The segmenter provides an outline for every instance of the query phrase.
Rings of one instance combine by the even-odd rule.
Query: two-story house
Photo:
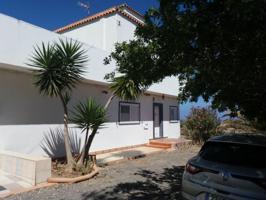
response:
[[[105,74],[113,71],[116,66],[114,62],[107,66],[103,64],[104,58],[108,56],[113,49],[115,43],[134,39],[134,33],[136,26],[144,23],[142,15],[128,6],[123,4],[93,15],[58,29],[53,32],[2,14],[0,14],[0,65],[0,149],[32,154],[44,154],[43,147],[44,135],[57,128],[62,127],[63,119],[63,111],[59,99],[40,95],[38,90],[33,84],[32,68],[26,64],[32,53],[34,45],[55,41],[59,38],[71,38],[82,42],[87,51],[89,59],[83,81],[74,89],[69,107],[70,109],[80,101],[84,100],[88,97],[93,97],[100,103],[105,104],[111,93],[108,89],[108,83],[104,78]],[[138,99],[134,101],[123,101],[117,98],[113,100],[108,110],[108,121],[96,136],[91,151],[96,151],[143,144],[148,143],[150,139],[166,137],[171,138],[180,138],[179,106],[177,101],[178,87],[178,81],[176,77],[167,77],[161,82],[153,85]],[[71,125],[72,132],[76,133],[78,139],[83,136],[78,129]]]

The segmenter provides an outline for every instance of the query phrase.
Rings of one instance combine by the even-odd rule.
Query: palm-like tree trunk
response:
[[[96,128],[92,130],[92,132],[88,138],[88,135],[89,129],[86,130],[86,134],[84,146],[82,150],[81,155],[77,163],[79,165],[85,164],[86,165],[88,160],[88,156],[91,145],[94,138],[98,129],[99,128]]]
[[[93,140],[98,130],[98,128],[94,128],[92,131],[92,132],[89,137],[87,143],[85,153],[85,161],[89,160],[88,159],[90,148]]]
[[[70,140],[69,136],[68,125],[68,111],[67,106],[62,95],[61,94],[59,95],[63,106],[64,112],[64,136],[65,148],[67,161],[68,169],[71,170],[73,166],[74,162],[73,156],[72,156]]]
[[[115,95],[113,92],[107,101],[104,107],[105,110],[107,110],[110,105],[112,101],[115,96]]]
[[[83,148],[82,149],[81,155],[78,161],[77,162],[78,165],[80,165],[84,164],[86,156],[86,150],[87,142],[88,138],[89,128],[86,129],[86,134]]]

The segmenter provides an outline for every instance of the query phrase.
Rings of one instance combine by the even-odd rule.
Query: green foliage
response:
[[[91,98],[88,98],[84,103],[82,102],[81,101],[78,105],[74,107],[74,111],[72,112],[73,116],[70,121],[78,126],[83,131],[93,129],[98,129],[101,125],[107,121],[106,116],[106,110],[101,105],[97,104],[95,100]]]
[[[37,70],[34,70],[35,85],[40,89],[40,93],[53,97],[54,96],[64,95],[66,97],[69,95],[63,93],[71,90],[75,87],[76,83],[82,79],[82,75],[84,71],[84,65],[87,61],[86,51],[82,49],[81,43],[71,40],[59,40],[59,42],[44,44],[43,42],[41,46],[35,46],[33,54],[28,65],[37,68]],[[69,98],[65,98],[69,100]]]
[[[111,82],[110,87],[110,88],[114,93],[116,96],[124,100],[132,100],[137,99],[140,94],[144,91],[144,89],[139,82],[134,81],[126,76],[121,76],[117,77],[114,77]]]
[[[190,112],[185,121],[182,122],[182,134],[183,134],[191,139],[192,139],[192,141],[196,143],[200,143],[204,142],[209,138],[212,136],[217,134],[216,131],[217,128],[220,123],[220,121],[215,110],[210,109],[212,108],[206,107],[208,108],[192,108]]]
[[[91,98],[88,98],[85,103],[80,102],[74,109],[73,114],[73,118],[72,116],[71,122],[75,124],[85,132],[85,136],[84,147],[83,147],[81,155],[77,162],[77,166],[85,166],[85,170],[89,163],[90,165],[89,156],[88,158],[90,148],[94,138],[98,130],[103,124],[103,123],[107,122],[106,115],[106,109],[101,105],[97,104],[95,100]]]
[[[93,162],[90,161],[86,164],[88,165],[80,165],[76,163],[77,164],[74,164],[73,170],[77,172],[81,173],[81,175],[85,175],[91,173],[93,169],[93,164],[94,166]]]
[[[111,53],[111,55],[107,58],[105,58],[105,64],[109,64],[113,58],[116,62],[118,66],[116,70],[120,74],[126,75],[126,77],[130,77],[131,80],[139,84],[144,87],[148,86],[154,81],[150,80],[153,78],[151,72],[157,70],[154,68],[145,68],[142,66],[153,66],[153,64],[156,59],[154,52],[153,54],[153,49],[152,45],[146,45],[145,41],[139,40],[133,40],[129,43],[125,42],[118,44],[116,44],[115,48],[115,52]],[[112,80],[114,73],[110,73],[105,77]],[[148,76],[148,78],[145,77]],[[153,55],[154,54],[154,58]]]
[[[266,122],[266,103],[265,99],[266,95],[266,46],[264,41],[266,40],[266,1],[262,0],[251,0],[247,1],[235,0],[160,0],[160,6],[158,10],[154,9],[148,11],[145,16],[146,25],[138,27],[136,34],[137,40],[125,43],[117,44],[114,52],[106,59],[107,63],[113,58],[118,65],[116,71],[138,80],[146,87],[153,83],[161,80],[165,77],[171,75],[178,75],[180,82],[180,100],[186,101],[187,100],[196,101],[199,96],[203,96],[204,100],[212,102],[212,106],[220,111],[229,110],[234,114],[238,111],[247,118],[261,122]]]
[[[148,63],[148,59],[146,58],[141,59],[137,59],[133,54],[138,54],[140,52],[139,49],[134,49],[134,47],[131,48],[135,51],[132,50],[131,53],[122,54],[128,57],[124,57],[123,56],[119,54],[124,50],[123,45],[127,46],[127,45],[126,41],[118,45],[117,43],[116,47],[117,53],[112,53],[112,55],[107,58],[105,58],[104,63],[108,65],[114,56],[119,67],[114,72],[107,74],[106,73],[105,79],[109,81],[110,83],[110,88],[113,92],[114,95],[124,100],[133,100],[137,99],[139,95],[145,91],[150,84],[150,83],[146,82],[147,79],[141,79],[143,71],[141,72],[138,67],[138,63],[139,61],[143,63],[143,60]],[[126,61],[131,59],[134,59],[134,64],[129,66]],[[123,74],[119,76],[114,76],[116,75],[116,71],[120,73],[117,74]],[[135,41],[132,41],[132,45],[134,46]],[[120,59],[120,55],[124,58]],[[136,44],[135,48],[139,47]]]
[[[84,70],[85,64],[87,61],[86,51],[82,49],[81,43],[71,40],[60,40],[52,44],[48,43],[48,44],[41,43],[43,44],[40,46],[35,46],[33,54],[29,60],[29,66],[36,68],[36,70],[33,70],[35,80],[34,84],[39,88],[40,93],[52,97],[59,97],[62,103],[64,111],[64,140],[67,160],[68,170],[71,170],[74,160],[72,155],[70,143],[69,139],[68,122],[68,110],[67,106],[70,100],[70,93],[77,83],[81,81]]]

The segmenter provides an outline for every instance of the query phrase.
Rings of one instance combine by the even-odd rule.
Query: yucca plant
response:
[[[110,82],[110,89],[112,92],[111,96],[109,98],[104,107],[106,109],[108,108],[111,102],[115,96],[123,100],[134,100],[138,98],[140,94],[144,92],[146,88],[143,86],[142,86],[140,82],[132,80],[132,79],[125,75],[122,75],[118,77],[113,77]]]
[[[61,101],[63,107],[64,113],[64,135],[66,154],[68,167],[71,168],[74,162],[73,156],[72,156],[69,137],[68,130],[68,108],[67,106],[70,100],[70,94],[72,90],[76,85],[76,84],[82,80],[82,75],[84,71],[85,63],[88,61],[86,51],[82,47],[81,43],[71,40],[61,40],[61,39],[57,42],[44,44],[43,42],[41,46],[35,46],[33,54],[29,60],[29,66],[36,67],[36,70],[34,70],[34,83],[36,87],[38,87],[41,94],[46,95],[50,97],[59,97]]]
[[[85,134],[85,139],[83,148],[79,160],[76,162],[79,164],[84,164],[86,165],[88,158],[90,148],[93,140],[99,128],[107,121],[106,116],[106,109],[101,105],[97,104],[95,100],[92,98],[88,98],[85,102],[81,102],[76,106],[74,108],[73,113],[73,117],[71,118],[71,122],[77,125],[77,127],[81,129]]]

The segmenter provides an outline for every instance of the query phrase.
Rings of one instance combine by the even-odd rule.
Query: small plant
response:
[[[83,166],[81,165],[87,166],[89,161],[89,153],[91,145],[96,134],[99,128],[107,121],[106,116],[106,109],[102,106],[98,104],[97,104],[95,100],[91,98],[89,98],[84,102],[85,103],[81,102],[74,108],[73,116],[74,117],[70,120],[79,127],[82,131],[83,132],[85,132],[85,139],[84,144],[80,157],[79,157],[76,165],[78,165]]]
[[[212,136],[217,134],[216,129],[220,123],[220,119],[219,119],[215,110],[213,110],[209,107],[205,108],[192,108],[189,114],[186,119],[182,123],[182,133],[189,138],[195,143],[202,143]]]
[[[93,168],[94,163],[90,161],[89,161],[85,164],[87,165],[84,165],[74,164],[73,170],[79,173],[81,173],[81,175],[85,175],[91,173]]]

